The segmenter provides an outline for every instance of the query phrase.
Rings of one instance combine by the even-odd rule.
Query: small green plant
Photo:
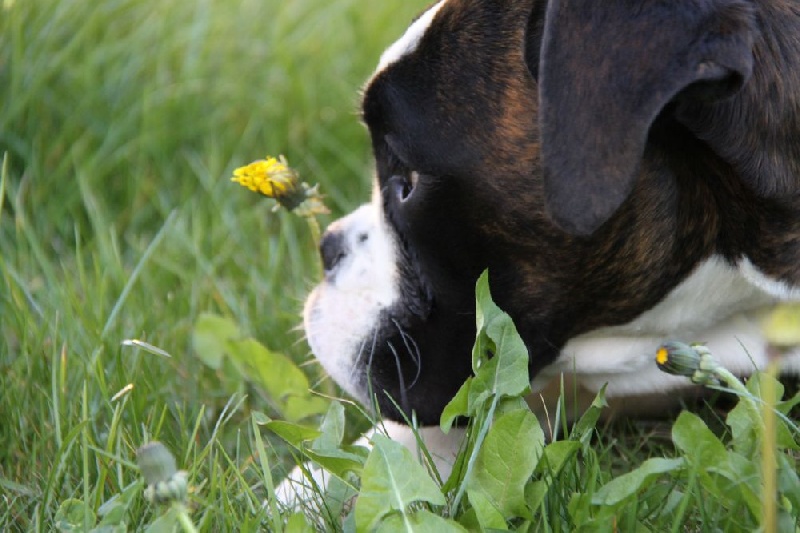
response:
[[[190,517],[186,504],[188,492],[188,472],[177,470],[175,458],[169,450],[160,442],[154,441],[139,448],[136,453],[136,460],[146,484],[144,495],[145,499],[152,504],[169,504],[168,511],[148,528],[148,532],[172,531],[173,525],[176,521],[186,533],[196,533],[197,531]]]
[[[348,531],[613,531],[655,530],[693,528],[735,530],[794,531],[799,516],[800,484],[796,470],[797,428],[785,414],[800,401],[800,395],[782,403],[771,399],[783,397],[781,384],[767,374],[756,374],[743,388],[733,387],[743,399],[727,416],[728,435],[718,436],[696,415],[684,411],[672,426],[673,457],[652,457],[617,476],[603,470],[595,439],[595,428],[605,403],[602,392],[565,437],[548,443],[535,415],[522,398],[528,393],[527,352],[510,318],[492,302],[485,273],[476,286],[478,336],[473,351],[473,377],[469,378],[442,414],[441,429],[448,432],[454,423],[467,423],[466,437],[451,476],[441,484],[429,461],[425,470],[405,448],[377,434],[370,453],[342,444],[344,413],[334,401],[319,430],[311,425],[263,419],[261,425],[290,444],[302,459],[310,460],[357,496],[352,510],[331,502],[336,483],[319,488],[309,476],[309,485],[316,490],[313,510],[334,509],[323,526]],[[704,347],[670,343],[657,353],[658,365],[708,384],[721,380],[733,386],[733,376],[717,365]]]

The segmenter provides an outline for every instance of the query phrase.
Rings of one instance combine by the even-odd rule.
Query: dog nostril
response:
[[[344,243],[344,237],[341,231],[327,231],[323,236],[320,243],[320,254],[322,259],[323,267],[326,272],[333,270],[336,266],[346,255]]]

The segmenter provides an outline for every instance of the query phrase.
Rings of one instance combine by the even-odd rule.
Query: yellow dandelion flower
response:
[[[253,191],[268,197],[278,199],[294,192],[297,184],[297,174],[287,166],[284,158],[277,159],[269,156],[266,160],[259,160],[234,170],[232,180]]]
[[[319,214],[329,213],[323,202],[317,186],[312,187],[304,182],[300,182],[298,173],[290,167],[283,155],[277,158],[268,156],[267,159],[255,161],[245,166],[235,169],[231,180],[253,191],[278,201],[279,205],[301,216],[310,217]]]
[[[656,361],[659,366],[664,366],[667,362],[669,358],[669,353],[666,348],[662,346],[657,350],[656,355]]]

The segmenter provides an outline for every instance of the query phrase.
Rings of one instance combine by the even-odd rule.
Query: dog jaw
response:
[[[365,380],[366,362],[360,359],[370,357],[373,348],[369,343],[377,334],[377,317],[396,303],[399,297],[397,286],[396,254],[394,240],[390,235],[378,207],[374,204],[367,204],[332,224],[325,234],[335,233],[341,237],[342,256],[335,268],[326,271],[325,278],[308,297],[304,310],[304,325],[310,347],[317,358],[332,378],[350,394],[362,401],[367,399],[360,384]]]

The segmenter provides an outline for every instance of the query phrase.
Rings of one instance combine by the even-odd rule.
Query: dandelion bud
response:
[[[137,452],[137,463],[147,484],[143,496],[152,503],[163,503],[173,501],[184,502],[188,493],[188,472],[177,470],[175,458],[162,443],[155,441],[141,447]]]
[[[184,471],[178,471],[172,477],[165,481],[158,482],[152,485],[148,485],[144,492],[144,498],[153,503],[164,503],[172,501],[182,502],[185,501],[188,494],[188,473]]]
[[[715,376],[717,365],[707,348],[703,345],[692,345],[675,341],[671,341],[662,345],[656,352],[656,362],[660,370],[670,374],[689,377],[694,383],[703,385],[716,384],[717,380]]]
[[[169,480],[177,471],[176,461],[174,457],[168,449],[161,443],[156,440],[139,448],[136,453],[136,460],[138,465],[147,484],[152,485]]]

